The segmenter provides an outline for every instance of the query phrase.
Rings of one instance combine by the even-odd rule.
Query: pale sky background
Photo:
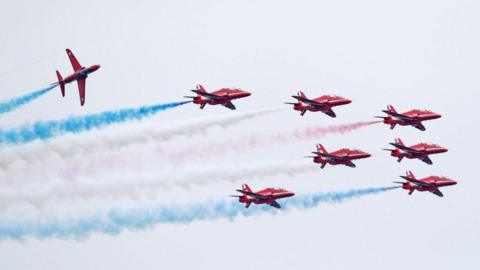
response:
[[[285,130],[315,125],[323,126],[371,119],[390,103],[402,112],[416,107],[430,109],[443,115],[442,119],[426,122],[426,133],[407,127],[397,127],[393,132],[385,125],[375,125],[349,134],[326,137],[321,141],[329,151],[345,146],[359,148],[373,154],[372,158],[356,162],[357,168],[331,167],[301,176],[266,179],[245,179],[255,190],[267,186],[281,186],[298,193],[344,190],[356,187],[388,186],[408,169],[418,176],[443,175],[457,180],[459,185],[444,188],[444,199],[418,192],[409,197],[404,190],[396,190],[335,205],[322,205],[314,209],[293,211],[274,216],[267,214],[246,218],[197,222],[184,225],[159,225],[144,231],[127,231],[115,236],[95,235],[83,240],[46,239],[6,240],[0,240],[0,269],[235,269],[256,268],[285,269],[315,268],[332,269],[480,269],[480,207],[477,165],[478,139],[478,94],[480,3],[476,1],[380,1],[8,1],[0,9],[0,100],[25,94],[55,81],[55,68],[66,76],[73,71],[64,50],[70,47],[83,65],[101,64],[102,68],[88,78],[86,105],[80,108],[76,84],[67,85],[67,97],[62,100],[58,88],[17,111],[0,116],[1,127],[16,126],[39,119],[56,119],[110,109],[180,100],[199,82],[210,90],[222,87],[240,87],[253,93],[251,97],[236,101],[237,111],[233,112],[221,107],[208,107],[203,111],[190,104],[158,115],[150,120],[159,125],[185,121],[204,115],[233,114],[264,108],[285,108],[280,112],[244,123],[228,130],[217,129],[202,137],[176,140],[170,147],[220,140],[258,131]],[[317,141],[304,141],[281,147],[195,161],[184,166],[217,164],[220,172],[223,165],[260,163],[271,161],[310,161],[302,158],[313,150]],[[326,94],[336,94],[352,99],[352,104],[336,108],[337,118],[331,119],[320,113],[308,113],[302,118],[282,102],[291,100],[290,96],[301,89],[310,97]],[[418,161],[406,160],[399,164],[382,149],[398,135],[407,143],[433,142],[449,148],[449,153],[432,156],[433,167]],[[161,202],[192,200],[203,198],[223,198],[240,186],[240,182],[195,187],[188,190],[171,189],[159,194]],[[77,211],[72,205],[60,203],[53,208],[60,212]],[[97,209],[94,201],[78,207]],[[117,206],[119,202],[108,200],[102,204]]]

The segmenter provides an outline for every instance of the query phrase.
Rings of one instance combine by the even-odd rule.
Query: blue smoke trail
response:
[[[38,121],[31,124],[8,130],[4,130],[0,128],[0,144],[21,144],[30,142],[38,139],[45,140],[52,138],[65,133],[76,133],[131,120],[139,120],[159,112],[185,104],[191,101],[183,101],[149,106],[144,106],[137,108],[130,108],[113,111],[106,111],[99,113],[82,116],[72,116],[62,120]]]
[[[226,218],[231,220],[240,215],[249,216],[255,213],[264,212],[278,213],[279,211],[269,206],[261,205],[253,205],[248,209],[236,201],[226,201],[222,200],[193,205],[177,206],[161,206],[156,208],[123,210],[113,209],[105,213],[77,219],[70,218],[55,218],[41,222],[32,220],[0,221],[0,239],[15,239],[19,240],[28,237],[47,238],[51,237],[70,238],[84,238],[95,232],[113,235],[120,233],[124,229],[142,230],[157,224],[166,223],[187,223],[199,220],[206,220],[222,218]],[[340,203],[347,200],[363,196],[385,192],[399,187],[381,187],[377,188],[359,189],[341,192],[316,193],[308,195],[301,195],[285,200],[284,209],[304,209],[316,207],[321,203]]]
[[[38,98],[51,90],[57,86],[55,85],[50,85],[50,86],[35,91],[23,96],[10,99],[11,100],[5,101],[0,103],[0,115],[11,111],[32,101]]]

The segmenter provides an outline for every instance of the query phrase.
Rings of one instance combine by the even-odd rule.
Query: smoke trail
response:
[[[203,135],[209,130],[216,127],[227,128],[248,120],[278,111],[274,109],[266,109],[262,110],[248,112],[235,115],[221,116],[210,116],[178,124],[168,127],[160,126],[156,123],[146,123],[133,129],[129,127],[120,127],[110,132],[105,132],[101,134],[87,135],[80,140],[75,138],[73,143],[67,138],[58,141],[43,143],[39,145],[29,145],[22,148],[8,149],[0,155],[0,168],[7,168],[15,162],[21,162],[26,166],[34,162],[44,161],[53,157],[59,157],[66,159],[82,154],[91,154],[94,152],[102,152],[118,150],[130,146],[150,142],[167,142],[181,136],[190,137],[197,135]]]
[[[177,168],[148,171],[143,170],[127,173],[118,171],[105,177],[96,174],[92,177],[78,178],[67,182],[62,179],[54,179],[49,175],[37,175],[38,179],[32,179],[35,186],[23,185],[3,186],[0,190],[0,207],[1,211],[13,206],[27,203],[37,208],[41,208],[48,203],[52,203],[80,200],[129,198],[135,200],[139,200],[146,197],[151,200],[156,199],[158,192],[172,187],[189,188],[196,185],[201,186],[213,183],[220,183],[224,182],[237,183],[241,181],[271,177],[286,176],[291,177],[297,175],[311,173],[319,168],[309,163],[272,162],[261,164],[242,164],[222,165],[220,171],[217,164],[183,168],[179,171]],[[48,179],[46,183],[40,179]]]
[[[56,87],[56,85],[51,85],[49,86],[32,92],[23,96],[10,99],[11,100],[5,101],[0,103],[0,115],[11,111],[32,101],[38,98],[52,89]]]
[[[198,158],[202,158],[212,156],[219,156],[224,155],[230,152],[240,152],[247,151],[261,147],[271,146],[277,144],[285,144],[292,143],[298,140],[318,139],[330,134],[342,134],[354,131],[355,130],[381,122],[382,121],[368,121],[366,122],[360,122],[324,127],[312,127],[304,129],[298,129],[291,132],[279,132],[275,134],[262,135],[258,134],[254,134],[234,140],[230,139],[222,142],[215,142],[203,144],[197,144],[168,154],[168,159],[178,163],[187,159]]]
[[[131,120],[140,120],[159,112],[185,104],[191,101],[183,101],[149,106],[145,106],[137,108],[131,108],[114,111],[105,111],[100,113],[83,116],[73,116],[62,120],[42,121],[38,121],[32,124],[12,129],[6,130],[0,129],[0,144],[22,144],[37,140],[46,140],[65,133],[76,133]]]
[[[292,207],[290,206],[301,208],[310,208],[314,207],[323,202],[329,202],[342,203],[343,201],[359,197],[385,192],[393,189],[400,188],[399,186],[393,186],[389,187],[370,188],[362,189],[354,189],[344,192],[337,192],[317,193],[306,196],[302,196],[294,197],[287,202],[287,206]]]
[[[362,125],[358,124],[350,124],[354,128],[347,129],[345,125],[322,128],[309,128],[281,134],[260,135],[255,135],[237,140],[229,140],[222,142],[217,142],[201,144],[185,149],[166,151],[164,147],[152,146],[141,148],[129,148],[124,151],[112,152],[105,151],[116,142],[115,137],[111,137],[112,145],[107,139],[104,147],[89,144],[90,138],[95,141],[99,134],[87,134],[82,136],[82,140],[78,141],[75,136],[70,136],[74,141],[65,141],[69,136],[62,138],[59,144],[43,143],[36,143],[4,150],[0,156],[0,175],[0,182],[6,184],[43,181],[47,179],[60,179],[69,182],[76,182],[80,179],[97,178],[102,171],[108,171],[110,176],[113,171],[127,174],[132,172],[131,168],[136,168],[144,171],[150,168],[156,168],[167,161],[174,162],[180,162],[184,160],[215,156],[220,157],[231,152],[238,152],[251,150],[260,147],[267,147],[276,144],[290,144],[296,142],[298,138],[316,138],[332,132],[345,132]],[[70,144],[75,149],[77,144],[82,145],[85,141],[90,148],[85,148],[84,152],[68,151]],[[45,144],[51,149],[48,162],[44,162],[43,152]],[[118,134],[120,142],[124,138],[116,128],[112,134]],[[97,150],[101,151],[86,158],[84,154],[88,154]],[[22,149],[32,150],[22,154]],[[177,171],[170,174],[165,175],[178,175]],[[207,166],[204,170],[197,173],[205,173]],[[61,148],[66,144],[68,148]],[[70,157],[67,163],[66,157]],[[74,152],[79,154],[73,156]],[[46,170],[43,168],[51,168]]]
[[[268,206],[261,206],[253,205],[247,210],[239,202],[222,200],[208,202],[192,205],[169,205],[152,208],[141,208],[125,210],[115,208],[104,213],[100,213],[82,218],[48,218],[41,221],[33,220],[0,220],[0,238],[7,239],[15,239],[19,240],[27,237],[46,238],[56,237],[63,238],[79,238],[86,237],[93,233],[99,233],[115,235],[126,229],[135,230],[144,230],[155,225],[165,223],[188,223],[200,220],[211,220],[221,218],[226,218],[231,220],[240,215],[248,216],[263,212],[270,212],[277,213],[278,211]],[[284,201],[285,210],[296,209],[306,209],[315,207],[322,203],[341,203],[347,200],[388,191],[398,187],[382,187],[378,188],[359,189],[341,192],[316,193],[308,195],[301,195]]]

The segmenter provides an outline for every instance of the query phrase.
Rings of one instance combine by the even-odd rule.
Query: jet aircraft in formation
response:
[[[344,165],[353,168],[357,166],[352,162],[353,160],[367,158],[371,156],[370,154],[360,150],[354,149],[343,148],[339,150],[335,151],[329,153],[323,146],[322,144],[317,144],[317,151],[312,152],[316,156],[308,156],[309,158],[313,158],[313,162],[321,164],[322,170],[327,164],[334,165]]]
[[[200,104],[200,109],[203,109],[207,104],[212,105],[221,105],[231,110],[236,110],[235,106],[232,102],[232,100],[247,97],[252,94],[248,92],[240,89],[233,88],[235,89],[229,88],[224,88],[208,93],[202,85],[197,85],[196,89],[190,90],[198,95],[196,96],[184,96],[187,98],[192,98],[194,104]]]
[[[429,157],[429,155],[447,152],[447,149],[438,145],[434,144],[421,143],[410,146],[405,146],[403,142],[400,138],[396,138],[394,143],[389,143],[396,148],[394,149],[382,149],[391,152],[391,156],[396,157],[399,163],[403,158],[414,159],[418,159],[430,165],[434,164]]]
[[[421,122],[429,120],[437,119],[441,117],[441,115],[430,111],[424,110],[415,109],[402,113],[398,113],[392,105],[388,105],[387,110],[381,110],[388,115],[387,117],[381,116],[376,116],[377,118],[381,118],[385,124],[389,124],[392,130],[397,124],[403,126],[412,126],[422,131],[426,130],[425,126]]]
[[[331,108],[335,106],[345,105],[351,103],[351,100],[338,96],[333,96],[325,95],[312,99],[308,99],[302,91],[298,91],[297,95],[291,96],[298,101],[295,103],[290,102],[286,102],[286,104],[294,105],[294,110],[300,111],[300,115],[302,116],[308,111],[315,112],[320,111],[331,117],[336,117],[335,113]]]
[[[421,192],[428,191],[440,197],[443,197],[443,193],[438,189],[441,187],[449,186],[458,184],[457,182],[451,179],[444,177],[435,176],[431,176],[421,179],[416,178],[411,171],[407,171],[406,176],[399,176],[407,181],[405,182],[393,182],[395,183],[402,184],[402,188],[408,190],[410,195],[416,190]]]
[[[267,204],[273,207],[277,208],[281,208],[281,207],[276,200],[284,198],[291,197],[295,195],[293,192],[288,191],[284,189],[274,188],[267,188],[254,192],[251,189],[247,184],[243,184],[241,189],[235,190],[239,192],[243,195],[229,195],[232,197],[238,197],[240,203],[245,203],[245,207],[248,208],[251,203],[258,204]]]
[[[56,72],[58,80],[55,84],[60,85],[61,92],[63,97],[65,97],[65,85],[74,81],[77,81],[81,106],[83,106],[85,102],[85,96],[86,80],[89,74],[94,72],[100,68],[100,65],[94,65],[87,67],[82,66],[77,59],[70,49],[67,48],[66,51],[74,71],[72,74],[64,78],[57,69]]]

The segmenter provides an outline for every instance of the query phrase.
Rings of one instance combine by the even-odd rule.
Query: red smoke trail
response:
[[[205,144],[199,144],[182,149],[175,152],[167,153],[168,159],[176,163],[180,163],[186,159],[210,157],[213,156],[220,156],[230,152],[238,153],[247,151],[258,148],[260,146],[265,147],[280,144],[285,144],[294,142],[297,140],[318,139],[330,134],[343,134],[374,124],[381,122],[382,121],[370,121],[366,122],[360,122],[324,127],[313,127],[302,129],[297,129],[291,132],[278,132],[274,134],[265,134],[267,135],[254,134],[241,138],[231,139],[221,142],[213,142]]]

